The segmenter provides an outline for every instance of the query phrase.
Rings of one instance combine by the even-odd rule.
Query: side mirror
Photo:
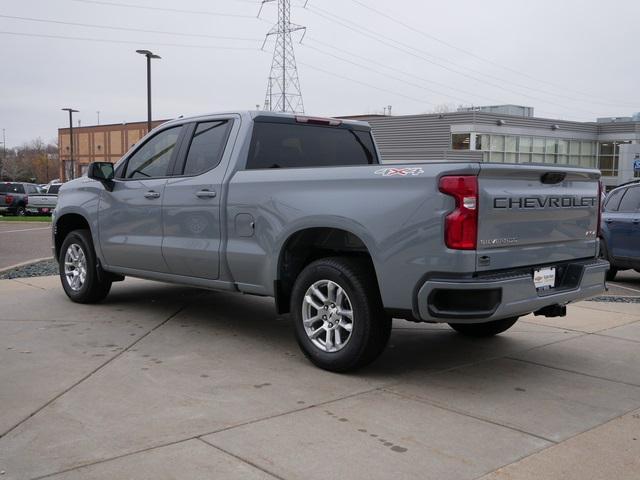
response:
[[[107,190],[112,191],[114,182],[113,183],[114,173],[114,167],[112,163],[108,162],[94,162],[89,165],[87,172],[87,177],[94,180],[100,181],[104,186]]]

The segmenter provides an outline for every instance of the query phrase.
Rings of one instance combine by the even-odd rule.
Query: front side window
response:
[[[633,188],[628,188],[626,193],[622,199],[619,207],[618,211],[623,212],[636,212],[640,211],[640,188],[637,187]]]
[[[188,152],[183,174],[186,175],[197,175],[205,172],[217,166],[221,160],[227,140],[231,124],[229,120],[218,121],[199,123],[194,133]]]
[[[324,166],[348,166],[374,164],[378,163],[377,156],[370,132],[340,128],[309,125],[257,122],[254,126],[253,135],[246,169],[285,168],[317,167]]]
[[[129,158],[124,175],[129,179],[137,179],[156,178],[166,176],[173,152],[177,143],[182,126],[177,126],[160,132],[149,140]]]

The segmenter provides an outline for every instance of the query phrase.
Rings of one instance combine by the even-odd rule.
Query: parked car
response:
[[[608,262],[597,259],[600,171],[566,166],[469,162],[444,162],[382,165],[367,123],[262,112],[248,112],[177,119],[160,126],[144,138],[116,164],[91,163],[87,175],[62,186],[53,221],[53,250],[59,264],[62,287],[71,300],[85,304],[105,299],[113,283],[127,275],[200,287],[274,297],[278,313],[291,313],[298,343],[307,357],[322,369],[347,371],[371,362],[383,351],[390,334],[392,317],[421,322],[444,322],[463,335],[486,337],[504,332],[524,315],[564,316],[568,303],[602,293]]]
[[[61,184],[48,184],[43,188],[41,187],[36,194],[30,194],[27,206],[27,211],[30,213],[36,213],[42,215],[50,215],[56,207],[58,196],[58,192]]]
[[[640,180],[616,188],[609,193],[604,204],[601,246],[601,254],[604,259],[608,260],[611,266],[607,274],[607,280],[613,280],[619,270],[634,269],[640,273]]]
[[[30,195],[38,193],[38,188],[35,184],[19,182],[0,182],[0,214],[6,214],[24,216],[27,214],[27,207]]]

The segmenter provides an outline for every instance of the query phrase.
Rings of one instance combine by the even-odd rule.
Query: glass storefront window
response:
[[[564,155],[568,154],[568,150],[569,142],[566,140],[559,139],[561,140],[558,140],[558,147],[557,151],[559,155]]]
[[[517,150],[517,137],[512,136],[509,136],[505,137],[505,151],[508,152],[516,152]]]
[[[504,152],[505,148],[505,143],[504,136],[498,135],[491,135],[490,146],[490,150],[493,152]]]
[[[470,133],[465,134],[452,134],[452,150],[470,150]]]
[[[544,153],[545,143],[545,139],[536,137],[533,140],[533,153]]]
[[[532,142],[532,138],[530,137],[520,137],[519,142],[519,152],[531,153]]]

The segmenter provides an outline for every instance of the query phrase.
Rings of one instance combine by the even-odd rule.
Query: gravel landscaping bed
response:
[[[588,301],[602,302],[623,303],[640,303],[640,296],[598,296],[585,300]]]
[[[53,260],[47,260],[39,262],[19,267],[0,273],[0,279],[8,279],[32,277],[54,275],[58,275],[58,264]]]

